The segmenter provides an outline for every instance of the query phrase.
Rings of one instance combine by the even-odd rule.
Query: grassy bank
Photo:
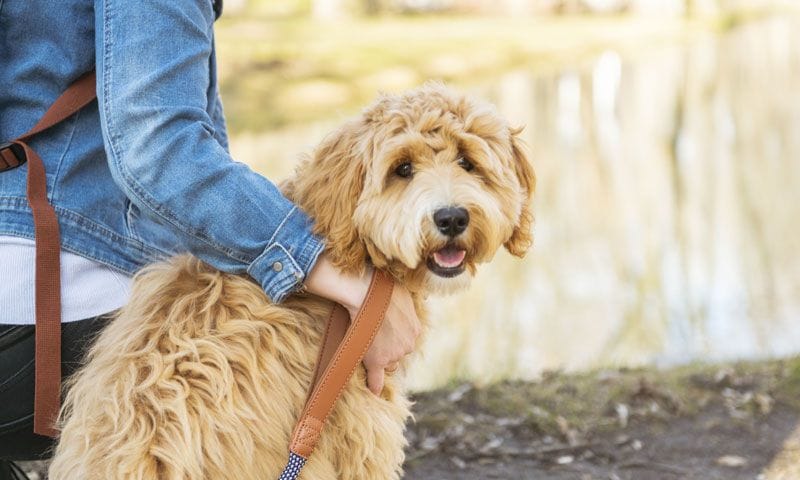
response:
[[[698,364],[665,370],[649,368],[635,369],[603,370],[578,374],[545,373],[539,382],[502,382],[482,388],[474,388],[468,383],[455,384],[449,388],[418,394],[417,399],[420,416],[416,426],[437,433],[447,426],[448,419],[479,412],[493,417],[514,418],[531,431],[544,435],[561,436],[570,430],[576,435],[599,433],[637,419],[666,420],[675,416],[692,416],[714,402],[723,401],[737,417],[769,412],[776,403],[800,412],[800,358],[782,360],[713,365]]]
[[[509,478],[588,479],[597,478],[638,479],[736,479],[740,478],[789,479],[797,472],[785,474],[787,466],[798,465],[800,452],[786,451],[784,444],[793,435],[800,411],[800,359],[715,365],[694,365],[668,370],[644,369],[605,370],[575,375],[549,373],[537,382],[505,382],[478,389],[466,383],[416,396],[416,422],[409,427],[410,446],[407,466],[415,479],[424,472],[427,478]]]
[[[243,14],[221,18],[216,27],[222,92],[230,128],[233,133],[265,131],[351,113],[372,100],[378,91],[398,91],[431,79],[440,79],[459,85],[475,84],[497,76],[499,72],[525,67],[544,71],[575,64],[606,49],[613,49],[629,55],[706,32],[722,30],[767,13],[750,11],[732,13],[719,17],[695,19],[604,16],[594,17],[546,17],[524,18],[444,16],[383,17],[374,19],[358,18],[326,23],[300,18],[277,18]]]

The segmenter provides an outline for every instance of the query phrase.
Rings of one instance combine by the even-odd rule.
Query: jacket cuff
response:
[[[323,241],[312,233],[312,221],[308,216],[295,206],[290,211],[268,243],[266,248],[250,265],[247,270],[248,274],[256,280],[273,303],[280,303],[289,295],[300,288],[307,275],[313,267],[324,247]]]

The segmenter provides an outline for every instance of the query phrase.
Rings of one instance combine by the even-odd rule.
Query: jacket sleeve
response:
[[[301,285],[323,248],[323,242],[311,233],[311,220],[279,192],[275,185],[243,164],[233,160],[220,140],[225,134],[215,130],[221,123],[211,118],[208,102],[216,99],[212,84],[213,26],[214,15],[211,1],[185,0],[95,0],[97,90],[101,121],[108,160],[115,181],[137,207],[175,232],[184,244],[180,247],[220,270],[232,273],[247,273],[259,282],[272,301],[279,302]]]

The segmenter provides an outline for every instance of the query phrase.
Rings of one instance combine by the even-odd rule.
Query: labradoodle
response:
[[[245,276],[226,274],[185,255],[146,267],[136,277],[130,302],[104,330],[89,353],[87,365],[71,380],[62,415],[62,431],[50,472],[50,479],[276,479],[285,463],[290,436],[305,401],[331,303],[300,291],[278,305],[271,303],[257,284]],[[328,137],[297,168],[295,174],[282,185],[283,193],[314,219],[316,233],[325,238],[329,257],[344,271],[360,271],[368,263],[389,273],[413,294],[419,317],[426,323],[425,296],[466,289],[479,264],[490,261],[500,245],[519,257],[531,246],[531,205],[535,176],[518,136],[520,129],[511,128],[491,105],[454,93],[440,84],[430,83],[401,95],[386,95]],[[313,480],[377,480],[401,478],[405,442],[403,431],[411,409],[399,376],[388,377],[380,398],[367,389],[364,369],[358,369],[334,409],[317,448],[300,477]]]

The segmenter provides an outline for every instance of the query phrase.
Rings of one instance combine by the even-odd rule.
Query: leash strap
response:
[[[364,302],[352,323],[348,327],[349,319],[348,312],[340,304],[335,304],[330,314],[320,351],[309,397],[292,436],[288,463],[278,480],[295,480],[308,459],[318,444],[322,430],[332,409],[355,370],[362,360],[382,322],[389,304],[394,285],[390,276],[377,269],[374,274]]]
[[[57,216],[47,197],[47,182],[44,164],[39,155],[25,142],[31,137],[65,120],[96,98],[94,72],[90,72],[77,80],[53,103],[33,128],[16,139],[0,146],[0,171],[10,170],[27,162],[27,198],[33,214],[35,243],[35,381],[34,408],[34,433],[54,438],[58,432],[55,427],[60,405],[61,373],[61,300],[60,277],[60,237]]]

